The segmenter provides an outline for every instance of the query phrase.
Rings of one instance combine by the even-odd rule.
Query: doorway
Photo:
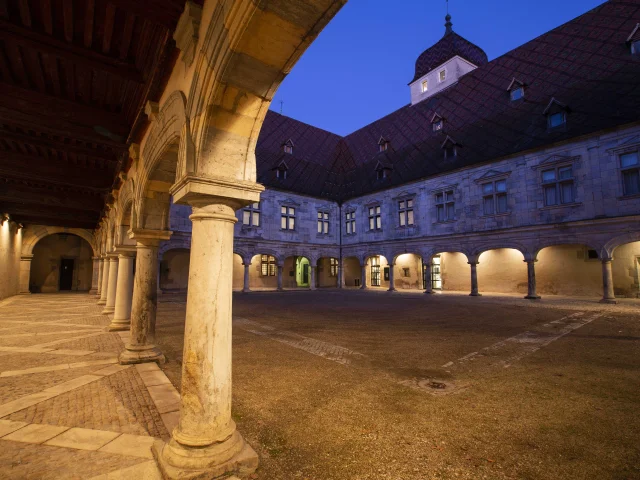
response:
[[[59,291],[68,291],[72,290],[73,282],[74,259],[66,259],[62,258],[61,261],[59,280]]]

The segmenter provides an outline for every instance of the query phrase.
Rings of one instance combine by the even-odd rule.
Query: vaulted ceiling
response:
[[[183,0],[0,0],[0,213],[8,212],[17,222],[88,228],[94,228],[101,216],[108,195],[119,180],[118,174],[128,162],[128,145],[139,140],[148,125],[143,106],[148,100],[158,100],[178,53],[172,35],[184,6]]]

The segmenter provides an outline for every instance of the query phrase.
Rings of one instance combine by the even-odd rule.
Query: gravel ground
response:
[[[640,302],[628,300],[617,306],[604,306],[592,301],[551,298],[534,303],[508,296],[416,295],[327,291],[241,294],[234,296],[234,316],[263,326],[268,335],[256,335],[239,319],[234,327],[234,416],[241,432],[262,457],[256,480],[403,480],[456,479],[607,480],[640,479],[640,420],[637,414],[640,404]],[[160,299],[157,340],[170,361],[162,368],[179,389],[184,307],[179,298]],[[549,323],[569,316],[594,319],[534,352],[528,352],[530,338],[501,345],[504,340],[530,332],[545,332]],[[445,391],[414,387],[421,378],[446,383]],[[347,364],[331,360],[332,345],[348,348]],[[472,360],[458,360],[493,345],[491,353]],[[506,369],[503,363],[515,354],[525,353]]]

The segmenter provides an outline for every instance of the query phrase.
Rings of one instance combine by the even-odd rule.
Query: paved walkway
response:
[[[107,333],[105,327],[110,321],[92,296],[85,294],[13,296],[0,303],[0,476],[4,479],[125,479],[148,480],[160,478],[151,456],[150,447],[155,438],[167,438],[178,420],[179,394],[161,370],[154,364],[123,366],[117,364],[117,356],[123,348],[128,332]]]

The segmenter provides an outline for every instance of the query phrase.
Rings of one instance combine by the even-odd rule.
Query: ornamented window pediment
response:
[[[417,196],[416,192],[408,191],[402,191],[397,195],[392,198],[394,201],[403,199],[412,198],[416,197]]]
[[[378,199],[373,199],[364,204],[364,207],[368,207],[377,206],[381,205],[383,203]]]
[[[282,206],[290,206],[299,207],[301,204],[292,198],[291,197],[287,197],[283,199],[280,199],[278,203]]]
[[[433,194],[438,193],[449,190],[453,190],[455,191],[458,185],[458,183],[450,184],[442,183],[437,186],[430,190],[429,189],[429,194]]]
[[[536,170],[548,167],[552,167],[564,164],[572,163],[582,157],[579,155],[574,156],[554,154],[539,163],[539,164],[532,167],[533,170]]]
[[[477,184],[483,183],[488,181],[497,179],[506,178],[510,176],[512,172],[510,171],[501,171],[493,169],[490,169],[482,175],[473,181]]]
[[[638,149],[640,146],[640,135],[636,135],[629,138],[617,146],[607,150],[608,153],[618,154],[623,153],[629,150],[629,151]]]

